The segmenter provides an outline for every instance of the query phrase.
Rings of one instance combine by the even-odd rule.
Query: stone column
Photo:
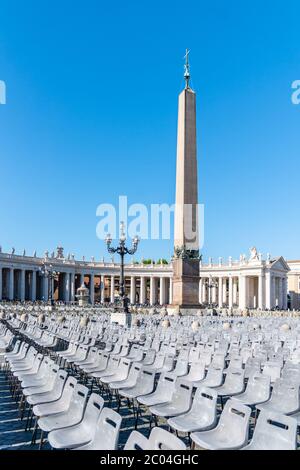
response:
[[[43,281],[43,299],[46,303],[48,301],[48,297],[49,291],[48,285],[49,279],[46,277],[42,277]]]
[[[94,274],[91,274],[90,277],[90,301],[93,306],[95,298],[94,280]],[[103,280],[103,286],[101,290],[101,298],[102,296],[102,292],[104,292],[104,278]],[[102,275],[101,277],[101,284],[102,282]]]
[[[213,279],[214,286],[212,288],[212,303],[215,304],[217,300],[217,290],[216,281],[217,280]]]
[[[276,278],[275,276],[271,276],[271,308],[277,307],[276,306]]]
[[[154,305],[156,302],[156,279],[154,277],[150,277],[150,305]]]
[[[131,304],[135,304],[136,302],[136,286],[135,277],[133,276],[131,276],[130,285],[130,302]]]
[[[140,281],[140,303],[143,304],[146,302],[146,278],[143,276],[141,276]]]
[[[160,305],[164,305],[165,303],[165,279],[164,277],[160,277],[160,296],[159,301]]]
[[[247,304],[246,299],[247,292],[246,291],[246,276],[242,275],[240,275],[239,278],[239,307],[241,310],[245,309]]]
[[[172,304],[173,300],[173,280],[170,276],[169,281],[169,304]]]
[[[287,300],[288,302],[287,295],[287,278],[283,278],[283,309],[286,310],[287,310]]]
[[[72,272],[70,275],[70,301],[73,302],[75,301],[75,273]]]
[[[206,278],[202,278],[202,302],[205,304],[207,302],[206,287]]]
[[[36,301],[36,275],[37,275],[36,271],[32,271],[32,275],[31,280],[32,280],[31,285],[31,299],[33,302]]]
[[[263,284],[264,278],[262,272],[258,277],[258,308],[262,310],[264,309],[263,289]]]
[[[14,269],[12,268],[10,268],[9,275],[9,300],[14,300]]]
[[[218,304],[219,308],[222,308],[223,306],[223,278],[221,277],[219,277],[218,288]]]
[[[237,289],[238,285],[238,281],[236,277],[234,278],[233,279],[233,305],[237,306],[237,294],[238,290]]]
[[[115,277],[113,276],[111,276],[110,293],[110,302],[113,303],[114,303],[115,299]]]
[[[203,282],[202,278],[200,278],[199,285],[199,303],[202,304],[202,288]]]
[[[281,310],[283,307],[283,288],[282,277],[278,278],[278,306]]]
[[[233,306],[233,280],[231,276],[229,278],[229,302],[228,302],[230,310]]]
[[[272,289],[271,274],[270,272],[266,272],[265,279],[265,308],[269,310],[270,308],[271,310],[272,296]]]
[[[224,278],[223,281],[223,294],[222,292],[223,304],[225,304],[226,306],[227,302],[227,278]]]
[[[25,300],[25,270],[23,269],[21,269],[20,274],[20,300],[23,301]]]
[[[69,302],[70,298],[70,272],[69,274],[68,272],[64,274],[65,278],[64,277],[65,281],[64,296],[64,300],[65,302]]]
[[[0,268],[0,302],[2,299],[2,268]]]

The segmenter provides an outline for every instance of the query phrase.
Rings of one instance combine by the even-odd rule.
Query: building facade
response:
[[[287,262],[289,266],[290,270],[288,277],[288,304],[289,308],[294,309],[300,309],[300,260],[292,260]]]
[[[76,301],[76,291],[83,283],[89,288],[91,305],[97,302],[114,302],[118,295],[120,265],[113,262],[78,261],[71,257],[64,257],[63,250],[58,248],[57,253],[50,256],[47,252],[43,257],[20,255],[14,253],[0,253],[0,301],[15,300],[48,301],[52,295],[55,300],[68,303]],[[220,308],[252,309],[299,308],[300,286],[300,262],[286,262],[283,257],[272,258],[268,256],[265,260],[253,247],[248,258],[242,255],[238,261],[229,258],[226,262],[220,258],[216,264],[210,259],[208,263],[200,262],[199,303],[204,306],[214,305]],[[125,265],[125,277],[126,291],[131,304],[168,305],[172,304],[173,294],[173,264],[145,264],[133,262]],[[45,266],[56,273],[53,280],[43,276],[41,269]]]

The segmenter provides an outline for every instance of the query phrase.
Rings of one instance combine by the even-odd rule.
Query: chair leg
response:
[[[43,442],[43,438],[44,432],[42,429],[41,434],[40,441],[39,450],[43,449],[42,448]]]

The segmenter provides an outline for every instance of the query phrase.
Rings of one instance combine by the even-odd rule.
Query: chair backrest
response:
[[[163,353],[158,353],[156,356],[153,366],[154,368],[158,368],[158,369],[162,367],[163,367],[163,366],[165,359],[165,354]]]
[[[241,390],[239,389],[243,388],[244,382],[244,377],[245,371],[242,369],[237,369],[231,368],[226,375],[225,382],[225,386],[229,387],[233,390],[236,389]]]
[[[64,386],[62,394],[61,399],[64,403],[69,405],[71,401],[77,382],[76,378],[72,376],[69,376],[66,381]]]
[[[167,396],[171,397],[175,389],[176,381],[176,376],[172,373],[164,373],[162,374],[161,374],[157,384],[156,392],[161,395],[163,395],[167,392]]]
[[[243,361],[241,356],[233,356],[230,360],[229,364],[229,368],[232,369],[241,369]]]
[[[61,395],[68,375],[67,371],[63,370],[64,369],[59,369],[56,375],[52,392],[55,396],[56,399],[60,398]]]
[[[225,354],[221,352],[222,353],[216,352],[214,355],[212,360],[211,365],[218,367],[220,367],[224,368],[225,366]]]
[[[269,375],[264,375],[261,373],[254,372],[253,374],[250,374],[246,389],[246,392],[252,396],[256,397],[258,402],[259,401],[266,401],[270,396],[271,379]]]
[[[205,366],[209,366],[211,363],[212,359],[212,355],[211,351],[207,350],[200,353],[200,360],[204,362],[205,364]]]
[[[95,426],[104,405],[104,399],[99,395],[95,393],[92,393],[88,401],[85,411],[84,415],[83,420],[84,425],[90,428],[92,433],[92,431]]]
[[[137,380],[141,372],[142,366],[141,364],[137,363],[133,363],[129,371],[128,380],[132,381],[136,383]]]
[[[245,439],[248,435],[249,421],[251,413],[251,408],[239,403],[233,399],[229,399],[226,403],[222,412],[220,418],[218,426],[226,428],[228,432],[232,438],[241,438],[241,441],[245,436]]]
[[[146,351],[145,352],[145,356],[143,360],[143,363],[149,365],[154,363],[156,355],[156,351],[154,349],[150,349]]]
[[[199,386],[196,391],[193,401],[191,412],[197,416],[201,414],[201,422],[204,422],[204,417],[209,424],[214,420],[216,420],[217,412],[217,404],[218,394],[214,389],[203,386]]]
[[[190,363],[197,361],[199,358],[199,348],[197,347],[192,347],[189,352],[189,362],[192,362]]]
[[[186,445],[178,437],[163,429],[162,428],[154,427],[151,432],[149,439],[149,447],[145,450],[186,450]]]
[[[152,392],[154,388],[155,372],[156,371],[148,370],[146,368],[141,370],[140,379],[137,384],[138,391],[139,395],[147,394]]]
[[[75,389],[71,399],[70,406],[68,412],[73,418],[77,417],[78,421],[82,418],[87,400],[87,398],[89,391],[87,387],[77,383],[75,387]]]
[[[175,356],[174,354],[170,353],[165,356],[165,357],[163,365],[164,369],[169,371],[173,369],[174,368]]]
[[[28,361],[28,363],[32,363],[34,360],[34,359],[38,353],[36,349],[32,346],[30,346],[26,355],[26,361]]]
[[[109,408],[103,408],[101,411],[96,425],[94,437],[89,445],[89,450],[117,450],[118,446],[119,434],[122,421],[122,417],[115,411]]]
[[[13,350],[10,352],[13,354],[17,354],[21,346],[21,341],[19,340],[18,339],[15,343]]]
[[[129,367],[130,369],[131,362],[125,357],[126,358],[121,358],[118,368],[116,372],[121,375],[128,373]]]
[[[263,367],[263,374],[268,375],[271,377],[271,381],[272,383],[276,381],[276,380],[280,378],[282,366],[281,363],[271,361],[267,361]]]
[[[223,375],[223,368],[219,367],[210,366],[208,369],[207,375],[206,378],[208,380],[216,380],[218,381]]]
[[[124,450],[146,450],[150,449],[149,446],[149,440],[143,435],[140,432],[136,431],[132,431],[124,447]]]
[[[178,359],[176,363],[176,366],[174,370],[174,374],[177,375],[183,376],[187,374],[188,372],[188,360],[186,359]]]
[[[38,372],[40,368],[44,357],[43,354],[40,353],[35,356],[34,362],[32,366],[31,372],[33,373],[37,373]]]
[[[105,367],[108,365],[109,357],[110,357],[109,354],[103,351],[99,351],[99,358],[97,364],[100,368]]]
[[[172,396],[172,403],[176,403],[176,405],[180,405],[183,404],[190,407],[191,401],[193,388],[193,384],[190,382],[185,381],[182,379],[177,379],[174,392]]]
[[[274,412],[270,411],[262,410],[257,420],[251,444],[256,445],[261,449],[266,450],[295,450],[297,446],[297,421],[295,418]]]
[[[196,381],[201,380],[204,378],[205,374],[205,363],[201,361],[194,361],[196,362],[192,362],[188,376],[188,380]]]

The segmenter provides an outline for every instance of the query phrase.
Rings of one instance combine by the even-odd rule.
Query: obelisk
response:
[[[198,193],[197,170],[196,125],[196,94],[190,87],[190,76],[189,53],[187,49],[185,57],[186,59],[184,76],[185,80],[185,89],[179,94],[178,110],[177,153],[176,180],[176,194],[174,240],[173,275],[173,294],[172,305],[188,310],[195,308],[199,308],[199,241],[198,218]]]

